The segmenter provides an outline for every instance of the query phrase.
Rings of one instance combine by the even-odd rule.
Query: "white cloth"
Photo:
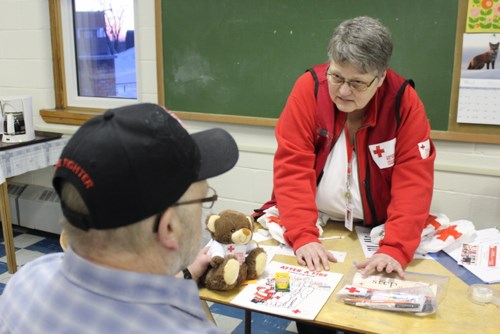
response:
[[[209,247],[208,254],[211,258],[215,256],[219,256],[224,258],[227,255],[234,255],[238,260],[241,265],[244,262],[249,252],[257,247],[255,243],[251,241],[250,243],[246,244],[233,244],[235,243],[227,244],[223,244],[213,239]]]
[[[426,255],[424,254],[437,252],[455,243],[460,243],[474,235],[475,229],[473,223],[467,220],[459,220],[451,222],[445,214],[438,214],[437,216],[431,215],[427,221],[421,235],[421,241],[416,251],[417,254]],[[378,245],[385,235],[385,223],[372,229],[370,233],[371,241]]]
[[[4,183],[7,178],[12,177],[32,171],[55,165],[63,149],[69,140],[70,137],[63,137],[58,139],[48,141],[40,143],[32,144],[15,148],[10,148],[6,150],[0,151],[0,184]]]
[[[285,227],[280,225],[280,217],[278,208],[275,205],[263,211],[265,213],[257,219],[257,222],[264,228],[268,230],[272,238],[285,245],[291,246],[284,238]],[[323,233],[323,228],[326,224],[329,218],[326,214],[319,213],[317,221],[316,226],[319,232],[320,237]]]
[[[470,239],[475,233],[475,226],[471,221],[465,220],[458,220],[450,223],[449,226],[439,228],[434,232],[423,237],[416,253],[420,254],[424,254],[437,252],[453,244],[460,243]]]

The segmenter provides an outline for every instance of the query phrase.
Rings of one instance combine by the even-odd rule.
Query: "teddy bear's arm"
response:
[[[247,254],[253,250],[259,247],[257,243],[253,240],[251,240],[247,245],[246,250]]]

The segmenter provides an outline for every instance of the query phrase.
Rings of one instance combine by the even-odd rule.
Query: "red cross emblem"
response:
[[[449,227],[441,230],[436,233],[437,239],[439,240],[446,241],[449,236],[454,237],[452,238],[457,239],[462,236],[462,233],[461,233],[457,231],[456,230],[457,225],[453,225]]]
[[[423,149],[427,148],[426,147],[423,143],[420,148]]]
[[[362,292],[355,287],[353,286],[351,287],[345,287],[345,290],[352,294],[355,293],[357,293]]]
[[[301,313],[301,311],[297,309],[293,310],[292,312],[296,314]]]
[[[227,250],[232,253],[235,249],[232,245],[228,247]]]
[[[435,230],[436,230],[442,225],[437,221],[435,220],[437,217],[433,215],[429,215],[426,222],[426,226],[431,225],[432,225]]]
[[[386,150],[382,149],[379,145],[377,145],[375,151],[374,149],[373,153],[376,154],[380,159],[385,151]]]

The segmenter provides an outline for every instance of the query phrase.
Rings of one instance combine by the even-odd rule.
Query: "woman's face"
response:
[[[327,73],[328,84],[330,97],[340,111],[348,113],[361,110],[365,108],[385,79],[385,71],[381,77],[378,77],[376,72],[362,74],[355,68],[348,64],[341,64],[331,61]]]

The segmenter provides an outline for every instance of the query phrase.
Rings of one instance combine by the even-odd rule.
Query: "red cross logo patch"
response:
[[[395,157],[395,152],[396,138],[392,138],[394,139],[388,141],[369,145],[369,148],[372,159],[374,160],[379,168],[382,169],[390,167],[394,165]]]

